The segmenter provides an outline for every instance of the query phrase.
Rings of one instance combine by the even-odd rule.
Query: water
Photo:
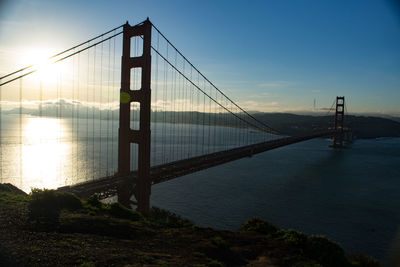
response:
[[[390,245],[396,234],[400,236],[400,166],[400,138],[383,138],[378,140],[357,140],[350,148],[338,150],[329,147],[330,140],[317,139],[281,148],[205,170],[153,186],[151,199],[152,204],[172,211],[192,220],[197,224],[222,229],[237,230],[243,222],[254,216],[261,217],[283,228],[293,228],[309,233],[323,234],[335,241],[340,242],[347,251],[360,251],[380,259],[384,258]],[[82,118],[73,120],[2,114],[1,119],[1,172],[0,182],[10,182],[27,191],[32,187],[54,188],[111,174],[116,170],[117,160],[116,140],[118,123],[102,120],[88,121]],[[217,149],[227,149],[240,140],[244,141],[245,135],[236,135],[226,138],[227,126],[214,130],[208,130],[205,140],[195,132],[202,128],[191,125],[179,125],[182,136],[173,136],[175,124],[152,124],[152,132],[155,139],[152,143],[152,164],[157,164],[187,156],[213,152],[211,148],[203,145],[209,135],[211,140],[217,138],[220,145]],[[188,140],[189,132],[194,138]],[[132,169],[137,167],[133,161]]]
[[[112,129],[112,123],[105,121],[92,121],[84,119],[75,120],[50,117],[39,117],[13,114],[1,116],[0,177],[0,182],[9,182],[28,192],[33,188],[55,188],[69,184],[73,184],[113,174],[117,167],[117,143],[116,138],[111,138],[117,136],[117,130]],[[118,124],[114,123],[116,129]]]
[[[92,119],[99,118],[99,114],[88,114],[82,117],[76,118],[40,117],[23,114],[1,114],[0,119],[0,183],[10,182],[28,193],[33,188],[54,188],[97,179],[113,175],[117,172],[118,162],[118,120]],[[152,123],[151,158],[151,166],[162,164],[228,149],[253,143],[279,138],[279,136],[270,135],[241,128],[171,123]],[[138,170],[138,144],[131,144],[131,170]],[[131,129],[138,129],[138,121],[131,123]]]
[[[360,251],[382,260],[386,255],[391,242],[400,231],[400,216],[399,212],[400,202],[400,138],[387,138],[378,140],[358,140],[348,149],[334,150],[328,147],[330,140],[316,139],[281,148],[176,179],[153,187],[152,192],[152,204],[170,210],[192,220],[200,225],[213,227],[221,229],[236,230],[248,219],[255,216],[261,217],[283,228],[294,228],[308,233],[322,234],[342,244],[346,251]]]

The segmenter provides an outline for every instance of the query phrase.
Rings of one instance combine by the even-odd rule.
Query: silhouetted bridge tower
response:
[[[57,81],[56,100],[53,104],[57,112],[46,115],[55,119],[59,125],[57,142],[65,142],[60,134],[61,122],[68,121],[70,130],[70,163],[71,171],[67,172],[61,168],[59,177],[66,176],[64,186],[57,189],[74,193],[84,198],[96,193],[102,198],[117,196],[120,203],[129,208],[133,204],[144,214],[148,213],[150,205],[151,186],[181,176],[280,147],[316,138],[332,136],[334,148],[342,146],[350,129],[344,127],[345,97],[337,97],[334,127],[323,129],[301,136],[285,136],[248,113],[210,82],[148,19],[134,26],[127,23],[50,58],[54,63],[70,61],[72,71],[66,82],[61,79]],[[23,78],[31,76],[36,70],[30,66],[1,77],[0,112],[0,140],[2,136],[2,96],[7,95],[19,104],[19,157],[19,176],[24,178],[23,142],[23,112]],[[120,64],[120,85],[114,84],[116,40],[122,33],[122,56]],[[43,119],[46,114],[43,85],[40,80],[38,108],[35,114]],[[82,182],[68,182],[68,176],[78,177],[86,174]],[[5,173],[2,168],[5,156],[0,145],[1,174]],[[119,125],[116,137],[115,114],[117,109]],[[83,154],[88,163],[78,159]],[[114,164],[114,150],[117,164],[116,170]],[[116,91],[118,99],[112,99]],[[20,81],[19,86],[15,85],[14,81]],[[4,85],[11,85],[9,91]],[[113,106],[117,100],[119,107]],[[81,63],[86,58],[86,65]]]
[[[335,115],[334,128],[337,132],[333,137],[333,147],[343,147],[344,143],[344,142],[348,142],[352,140],[352,133],[350,129],[346,128],[344,124],[345,112],[345,97],[343,96],[337,96],[336,101],[336,108]]]
[[[151,103],[151,35],[152,25],[148,19],[140,25],[130,26],[127,22],[123,27],[123,46],[121,70],[120,120],[119,125],[118,154],[118,175],[125,176],[129,176],[131,171],[130,168],[131,143],[138,143],[138,169],[136,187],[134,188],[130,185],[133,181],[128,181],[126,185],[121,185],[118,190],[118,201],[129,207],[131,195],[136,195],[138,211],[146,214],[150,206],[150,193],[151,189],[150,172],[150,154],[151,134],[150,125]],[[130,108],[132,102],[138,102],[140,106],[139,130],[134,130],[130,128],[130,124],[131,120],[130,116],[131,112]],[[135,36],[142,36],[143,40],[143,55],[131,58],[131,38]],[[131,90],[131,68],[141,68],[141,88],[138,90]]]

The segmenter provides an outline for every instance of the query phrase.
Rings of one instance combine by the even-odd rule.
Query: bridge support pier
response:
[[[117,192],[118,202],[123,206],[127,208],[131,208],[131,204],[132,204],[131,198],[133,194],[133,186],[132,184],[128,182],[129,183],[124,183],[119,185],[117,188]]]
[[[125,206],[130,207],[130,198],[134,195],[137,201],[137,210],[146,216],[149,211],[150,205],[151,183],[150,178],[150,146],[151,136],[150,125],[151,103],[151,33],[152,27],[151,23],[148,19],[141,24],[132,27],[127,22],[124,26],[123,31],[123,48],[121,64],[120,114],[118,148],[118,174],[122,176],[129,176],[131,172],[131,143],[138,143],[138,179],[131,184],[126,186],[132,188],[134,182],[136,183],[135,190],[130,190],[122,187],[118,189],[118,201]],[[131,102],[138,102],[140,106],[139,131],[131,129]],[[141,56],[131,57],[131,37],[143,37],[143,53]],[[141,68],[141,88],[138,90],[131,90],[131,68]]]

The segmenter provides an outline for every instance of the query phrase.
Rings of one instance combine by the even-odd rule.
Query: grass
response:
[[[221,249],[225,249],[229,247],[227,241],[225,241],[222,237],[218,236],[214,236],[216,237],[212,237],[211,240],[212,244],[216,246],[217,248]]]
[[[6,204],[21,204],[26,203],[30,200],[27,194],[11,185],[12,184],[0,184],[0,202],[2,202]]]
[[[252,231],[266,235],[271,236],[275,235],[279,229],[279,228],[272,224],[257,217],[256,217],[249,220],[242,225],[240,229],[241,232],[250,232]]]

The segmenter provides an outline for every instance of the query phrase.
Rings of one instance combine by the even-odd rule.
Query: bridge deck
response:
[[[328,131],[319,132],[311,135],[292,137],[287,137],[259,143],[223,151],[204,155],[188,159],[181,160],[165,164],[152,167],[150,173],[152,184],[156,184],[215,166],[246,157],[250,157],[253,155],[277,148],[315,138],[327,136],[331,136],[336,133],[333,129]],[[57,189],[61,191],[73,193],[81,197],[87,197],[93,194],[97,193],[103,198],[110,197],[116,195],[118,186],[130,180],[135,183],[137,176],[137,171],[133,171],[129,176],[120,176],[116,175],[82,183],[70,186],[65,186]]]

